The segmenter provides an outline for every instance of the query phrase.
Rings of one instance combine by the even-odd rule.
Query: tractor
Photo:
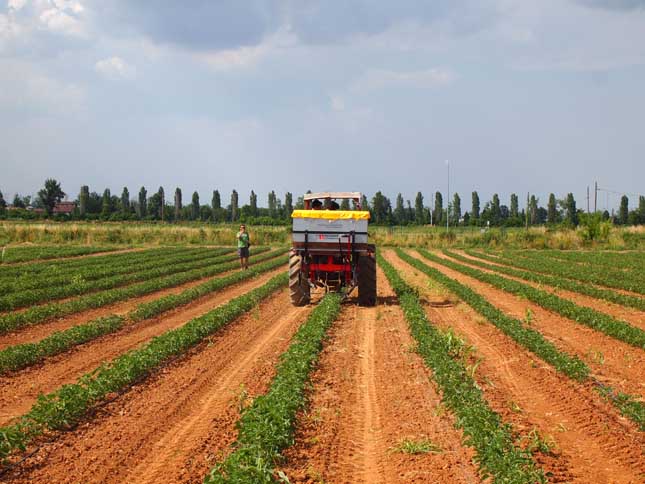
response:
[[[368,243],[368,234],[367,229],[370,213],[361,209],[362,194],[358,192],[322,192],[304,194],[304,209],[293,210],[292,247],[289,254],[289,286],[291,303],[295,306],[302,306],[310,303],[312,290],[320,289],[326,292],[341,292],[346,299],[357,287],[359,306],[374,306],[377,300],[375,246]],[[354,210],[341,210],[337,200],[352,202]]]

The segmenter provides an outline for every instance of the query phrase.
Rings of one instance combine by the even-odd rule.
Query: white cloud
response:
[[[7,5],[9,9],[12,9],[17,11],[22,9],[26,4],[28,0],[8,0]]]
[[[331,94],[330,99],[331,106],[334,111],[344,111],[345,109],[345,103],[343,97],[336,95],[332,95]]]
[[[377,90],[392,87],[397,87],[420,88],[424,89],[440,87],[451,84],[456,78],[455,74],[451,70],[440,68],[431,68],[429,69],[411,71],[375,70],[369,70],[361,77],[352,83],[350,90],[358,92]]]
[[[122,58],[115,56],[101,60],[95,63],[95,71],[104,77],[110,80],[127,80],[132,79],[136,76],[136,71],[134,67],[127,64]]]

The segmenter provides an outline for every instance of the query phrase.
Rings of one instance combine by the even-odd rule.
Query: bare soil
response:
[[[520,434],[520,440],[526,448],[539,436],[551,446],[551,452],[536,452],[535,457],[544,469],[550,482],[591,483],[641,483],[645,474],[645,437],[633,423],[622,417],[588,385],[578,384],[562,375],[517,344],[463,303],[440,305],[427,303],[425,308],[430,321],[446,330],[451,329],[475,347],[471,358],[476,365],[475,377],[491,407]],[[408,282],[416,286],[428,301],[436,300],[437,294],[427,287],[428,278],[401,260],[391,251],[384,255],[401,271]],[[453,273],[436,266],[452,277]]]
[[[310,311],[311,307],[295,308],[287,305],[288,293],[281,291],[254,310],[214,335],[211,339],[99,410],[91,421],[45,445],[7,476],[3,482],[18,483],[201,483],[212,466],[226,455],[237,434],[235,426],[241,408],[249,403],[254,397],[267,391],[280,354],[286,350],[292,336]]]
[[[414,343],[395,297],[380,269],[378,275],[379,306],[370,308],[347,305],[333,328],[330,340],[322,353],[319,367],[313,375],[309,407],[299,415],[295,445],[286,452],[286,463],[282,468],[292,483],[423,483],[434,482],[457,483],[480,483],[477,467],[472,463],[473,451],[461,444],[462,434],[454,428],[454,418],[444,410],[440,403],[440,396],[430,380],[431,376],[420,357],[413,351]],[[415,442],[429,441],[436,447],[435,451],[416,455],[403,453],[399,448],[405,439]]]
[[[10,375],[0,377],[0,426],[28,411],[35,402],[39,393],[49,393],[64,384],[74,382],[81,375],[97,367],[104,361],[108,361],[164,332],[181,326],[190,320],[208,312],[231,299],[247,292],[266,283],[270,278],[284,270],[280,268],[250,280],[230,287],[194,301],[189,304],[165,313],[158,317],[127,326],[121,330],[76,347],[70,351],[47,359],[41,364]]]

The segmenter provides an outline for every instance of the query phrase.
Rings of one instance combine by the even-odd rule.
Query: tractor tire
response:
[[[310,287],[306,275],[301,273],[302,261],[302,257],[295,252],[290,252],[289,257],[289,285],[290,299],[293,306],[306,306],[310,301]]]
[[[358,301],[360,306],[375,306],[377,301],[376,261],[374,257],[368,256],[361,256],[358,261]]]

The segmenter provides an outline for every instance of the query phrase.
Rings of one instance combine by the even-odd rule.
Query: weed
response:
[[[397,452],[414,455],[419,454],[434,453],[438,454],[443,453],[443,449],[438,445],[434,443],[429,439],[414,440],[406,438],[400,441],[398,445],[389,449],[393,452]]]

